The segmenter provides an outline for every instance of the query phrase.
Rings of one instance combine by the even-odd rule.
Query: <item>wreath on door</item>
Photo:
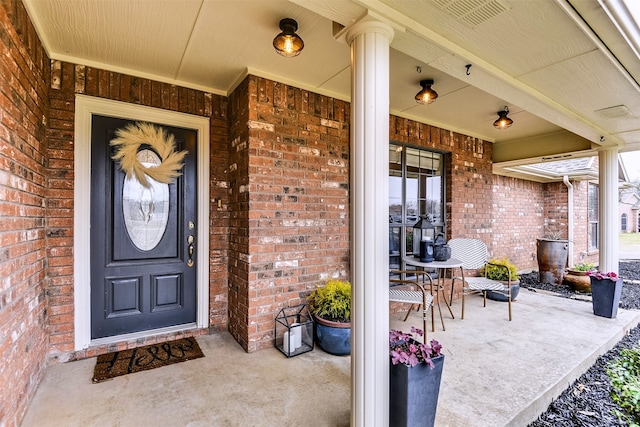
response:
[[[151,186],[147,178],[163,183],[168,184],[172,182],[174,178],[180,176],[184,158],[188,152],[184,151],[176,152],[174,136],[166,132],[163,128],[147,123],[130,124],[123,128],[116,131],[117,138],[110,141],[110,145],[116,148],[112,159],[119,162],[120,169],[126,174],[127,178],[135,177],[146,189]],[[141,146],[146,144],[159,155],[161,162],[158,166],[145,167],[136,156]]]

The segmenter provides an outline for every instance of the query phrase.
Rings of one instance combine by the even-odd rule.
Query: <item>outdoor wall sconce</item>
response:
[[[298,23],[293,19],[289,18],[285,18],[280,21],[279,26],[281,32],[273,39],[273,45],[277,53],[286,57],[294,57],[300,54],[304,47],[304,43],[300,36],[296,34],[298,27]]]
[[[422,86],[422,90],[416,94],[415,99],[417,103],[425,105],[430,104],[436,100],[438,96],[437,92],[430,88],[434,83],[433,79],[420,80],[420,85]]]
[[[496,113],[500,116],[499,117],[493,124],[494,127],[498,129],[504,129],[508,128],[513,124],[513,120],[507,117],[509,110],[507,106],[505,106],[503,111],[499,111]]]
[[[414,257],[419,258],[421,262],[430,262],[434,261],[435,230],[435,226],[433,224],[433,217],[428,214],[420,217],[420,219],[413,225],[413,253]]]

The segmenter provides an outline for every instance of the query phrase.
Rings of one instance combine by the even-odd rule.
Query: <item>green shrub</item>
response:
[[[517,267],[509,261],[508,257],[503,257],[501,258],[496,258],[490,259],[488,264],[480,270],[481,274],[485,275],[485,268],[486,270],[486,277],[493,280],[507,281],[509,279],[507,271],[503,268],[501,268],[491,264],[506,266],[509,270],[512,282],[520,279],[517,271]]]
[[[572,269],[572,270],[579,271],[589,271],[595,268],[595,264],[591,263],[577,263]]]
[[[609,363],[607,370],[613,389],[611,393],[614,402],[618,403],[625,413],[617,415],[622,418],[630,425],[638,425],[640,422],[640,344],[631,349],[623,349],[620,353],[620,357]]]
[[[337,322],[350,322],[351,302],[351,283],[341,280],[329,280],[325,285],[312,291],[308,298],[309,303],[309,307],[312,313],[324,319]]]

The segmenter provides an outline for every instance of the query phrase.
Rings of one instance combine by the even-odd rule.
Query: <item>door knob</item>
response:
[[[189,235],[187,238],[188,248],[188,255],[187,266],[191,268],[194,264],[193,258],[194,250],[194,243],[195,239],[193,235]]]

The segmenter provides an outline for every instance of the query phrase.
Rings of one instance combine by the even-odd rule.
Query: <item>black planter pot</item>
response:
[[[618,279],[614,281],[607,279],[598,280],[598,279],[592,276],[591,278],[591,284],[593,311],[595,315],[603,317],[612,318],[616,318],[623,284],[623,279]]]
[[[432,370],[427,364],[420,364],[413,367],[402,364],[390,365],[389,425],[394,427],[411,426],[419,426],[430,427],[434,425],[444,361],[444,354],[432,359],[435,366]]]

